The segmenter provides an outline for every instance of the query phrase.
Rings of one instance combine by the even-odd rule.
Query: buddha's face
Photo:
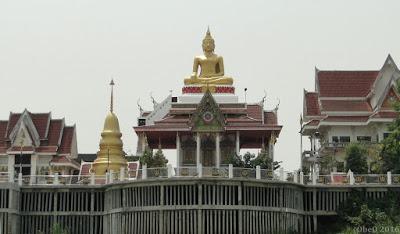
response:
[[[214,40],[203,40],[202,47],[204,52],[213,52],[215,48]]]

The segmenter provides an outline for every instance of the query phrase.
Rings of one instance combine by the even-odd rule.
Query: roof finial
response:
[[[204,41],[209,40],[214,41],[213,36],[212,38],[210,30],[209,26],[208,26],[206,34],[204,39],[202,40]]]
[[[113,87],[115,84],[112,78],[110,83],[111,89],[111,93],[110,108],[110,112],[113,112]]]

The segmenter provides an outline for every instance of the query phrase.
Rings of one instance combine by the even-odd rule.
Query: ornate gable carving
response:
[[[18,121],[11,132],[9,138],[11,141],[13,146],[15,144],[21,144],[18,142],[22,140],[18,139],[22,136],[22,132],[24,132],[25,137],[30,139],[26,139],[27,141],[28,142],[24,141],[24,144],[38,146],[40,145],[40,140],[39,135],[33,122],[27,110],[25,110],[21,115]]]
[[[399,101],[399,98],[395,91],[393,87],[391,87],[386,95],[386,96],[382,104],[380,109],[383,110],[393,110],[393,103]]]
[[[204,95],[199,104],[195,112],[192,116],[190,121],[193,131],[198,132],[217,132],[224,131],[225,123],[225,118],[221,112],[219,107],[209,90],[207,90]]]

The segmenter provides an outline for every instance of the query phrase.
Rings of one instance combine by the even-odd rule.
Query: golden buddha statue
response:
[[[97,157],[92,166],[92,171],[97,175],[103,175],[107,172],[113,171],[114,172],[119,173],[121,167],[127,169],[127,162],[124,155],[125,155],[122,149],[123,145],[121,138],[122,135],[120,131],[118,118],[113,111],[113,86],[115,82],[111,81],[111,98],[110,111],[106,117],[103,130],[101,134],[100,148],[97,153]]]
[[[184,85],[232,85],[234,80],[230,77],[224,77],[224,70],[223,57],[218,55],[214,53],[215,45],[214,39],[212,37],[209,28],[204,39],[203,38],[202,46],[204,55],[196,56],[194,60],[193,69],[192,75],[184,80]],[[201,68],[199,76],[198,74],[198,69],[199,65]]]

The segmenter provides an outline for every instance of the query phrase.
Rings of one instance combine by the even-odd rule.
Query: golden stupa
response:
[[[97,175],[104,175],[108,172],[112,171],[118,173],[120,172],[121,167],[127,169],[127,164],[122,147],[123,147],[123,143],[121,139],[122,135],[120,131],[118,118],[113,112],[113,88],[114,84],[113,79],[110,84],[111,86],[111,98],[110,111],[106,117],[104,124],[104,128],[101,134],[101,138],[99,146],[100,148],[97,153],[97,157],[92,166],[92,171]]]

